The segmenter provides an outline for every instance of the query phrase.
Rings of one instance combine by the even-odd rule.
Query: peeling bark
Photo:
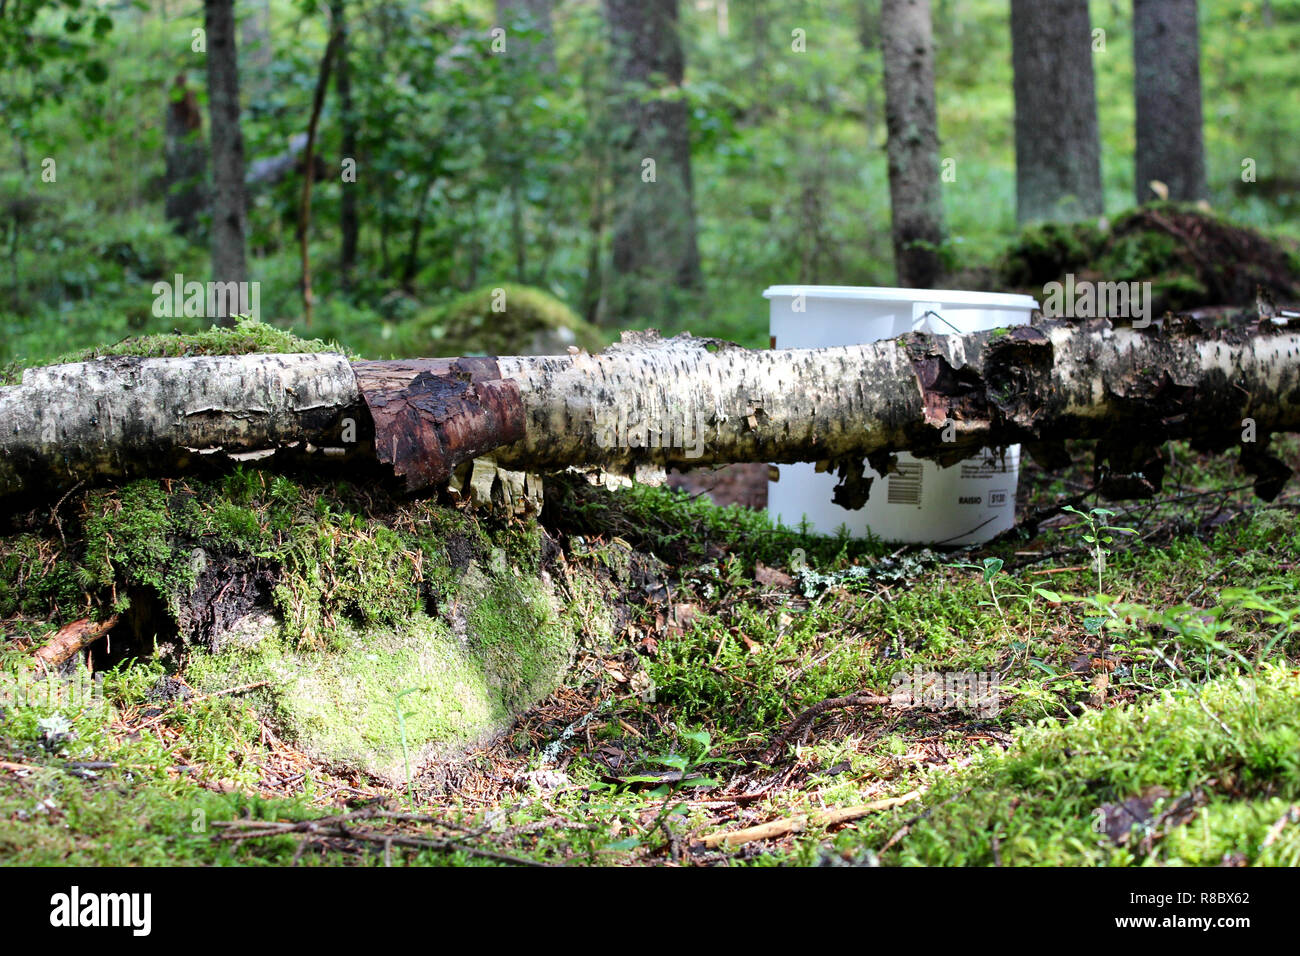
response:
[[[828,349],[751,351],[713,340],[633,334],[601,354],[348,363],[338,355],[263,355],[169,359],[111,359],[27,371],[21,385],[0,389],[0,495],[54,493],[77,482],[183,472],[209,461],[326,457],[384,463],[413,491],[453,480],[481,484],[511,470],[545,472],[579,466],[633,475],[667,465],[813,461],[840,471],[838,500],[851,505],[865,498],[864,460],[883,473],[898,450],[952,464],[981,447],[1023,443],[1049,466],[1066,439],[1097,439],[1108,462],[1107,482],[1116,494],[1150,494],[1160,483],[1150,450],[1167,439],[1186,439],[1205,451],[1238,446],[1262,496],[1276,495],[1288,473],[1266,450],[1272,432],[1300,430],[1300,330],[1275,325],[1202,331],[1192,319],[1170,317],[1160,329],[1058,321],[962,336],[910,336],[871,344]],[[457,468],[490,453],[491,463],[468,480]]]
[[[64,626],[53,635],[48,642],[33,652],[32,659],[48,667],[60,665],[108,633],[118,621],[118,615],[114,615],[102,622],[93,622],[87,617]]]

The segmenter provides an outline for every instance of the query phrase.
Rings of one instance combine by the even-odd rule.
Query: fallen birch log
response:
[[[714,340],[634,334],[602,353],[541,357],[430,359],[351,363],[337,354],[264,354],[163,359],[117,358],[27,370],[19,385],[0,388],[0,496],[49,496],[76,484],[187,472],[228,463],[379,462],[414,492],[446,482],[469,461],[489,454],[501,468],[535,472],[591,467],[631,475],[666,466],[689,467],[733,462],[816,462],[839,473],[838,503],[860,507],[869,491],[863,461],[884,473],[894,452],[906,450],[947,464],[984,447],[1023,443],[1048,466],[1060,465],[1066,439],[1099,439],[1114,497],[1141,497],[1160,485],[1157,445],[1168,439],[1189,439],[1198,449],[1220,451],[1236,445],[1262,496],[1274,497],[1290,472],[1266,451],[1271,433],[1300,430],[1300,330],[1268,324],[1204,331],[1173,316],[1160,328],[1137,329],[1100,319],[1077,323],[1058,321],[962,336],[911,335],[867,345],[825,349],[752,351]]]

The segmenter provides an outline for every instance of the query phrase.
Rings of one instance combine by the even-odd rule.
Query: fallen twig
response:
[[[859,706],[883,706],[891,703],[891,698],[869,693],[862,693],[854,695],[827,699],[813,705],[798,715],[764,752],[761,758],[763,763],[771,764],[781,755],[782,749],[787,743],[801,733],[806,726],[819,715],[830,710]]]
[[[479,832],[447,837],[429,838],[408,835],[398,832],[362,829],[355,829],[350,825],[357,821],[388,814],[364,812],[354,815],[344,815],[299,821],[238,820],[217,822],[212,825],[226,831],[217,835],[220,840],[243,840],[285,835],[301,838],[306,842],[329,837],[373,843],[384,848],[386,857],[392,845],[447,853],[462,852],[472,856],[520,866],[547,866],[551,864],[462,843],[469,836],[477,836]]]
[[[1261,850],[1270,847],[1280,836],[1282,832],[1289,823],[1300,822],[1300,805],[1293,805],[1271,826],[1261,844]]]
[[[107,634],[117,624],[118,616],[116,614],[101,622],[93,622],[87,617],[66,625],[58,630],[48,642],[33,652],[33,659],[47,666],[57,666],[68,660],[95,641]]]
[[[888,809],[905,804],[919,798],[921,792],[917,790],[898,797],[884,799],[861,805],[820,811],[809,814],[799,814],[737,831],[722,831],[705,836],[699,843],[708,849],[722,846],[733,847],[756,841],[782,837],[792,833],[802,832],[810,826],[829,827],[857,820],[875,811]]]

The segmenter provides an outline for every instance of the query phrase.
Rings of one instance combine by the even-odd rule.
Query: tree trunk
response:
[[[240,113],[235,19],[232,0],[204,0],[207,52],[207,70],[213,167],[212,244],[212,282],[244,282],[247,278],[245,255],[246,205],[244,186],[244,149],[239,117]],[[213,317],[222,325],[233,324],[231,309],[225,309],[227,314]]]
[[[1169,200],[1196,201],[1207,197],[1203,140],[1197,0],[1134,0],[1134,40],[1136,120],[1136,197],[1139,205],[1159,195],[1150,187],[1153,180],[1166,185]]]
[[[881,10],[881,40],[884,66],[893,245],[898,286],[908,287],[934,287],[943,271],[940,247],[944,238],[942,201],[938,171],[938,140],[934,85],[933,49],[929,0],[884,0]]]
[[[358,139],[357,118],[352,96],[346,0],[332,0],[331,11],[338,39],[336,54],[335,83],[339,102],[341,125],[341,150],[343,159],[357,162],[357,143]],[[340,284],[344,292],[351,292],[356,263],[359,229],[357,194],[357,180],[343,180],[340,202],[340,225],[341,237],[340,260]],[[341,175],[341,167],[335,171]]]
[[[1136,475],[1141,450],[1175,437],[1212,451],[1237,445],[1263,496],[1275,495],[1289,472],[1265,451],[1272,432],[1300,430],[1300,328],[1198,330],[1173,318],[1164,330],[1130,328],[1099,319],[1076,324],[1061,320],[964,336],[911,335],[866,345],[824,349],[751,351],[711,340],[627,333],[624,342],[598,355],[348,362],[340,355],[251,355],[168,359],[116,358],[26,371],[21,385],[0,388],[0,495],[50,496],[81,482],[178,473],[235,460],[379,462],[416,490],[446,482],[468,461],[489,454],[501,468],[544,472],[577,466],[634,474],[665,465],[686,467],[727,462],[815,461],[837,469],[842,480],[835,499],[848,507],[865,500],[864,458],[882,474],[899,449],[950,464],[980,448],[1022,442],[1050,465],[1066,439],[1099,439],[1125,498],[1158,488],[1159,469]]]
[[[612,262],[615,281],[613,317],[620,320],[637,315],[662,315],[671,303],[662,297],[666,285],[697,289],[702,283],[693,204],[688,111],[680,89],[684,74],[684,58],[678,30],[678,0],[604,0],[612,41],[615,73],[621,83],[629,132],[622,140],[614,175],[616,208],[614,216]]]
[[[1017,217],[1020,224],[1040,220],[1075,220],[1098,216],[1103,212],[1098,123],[1092,59],[1092,40],[1087,0],[1011,0],[1011,19],[1014,79],[1017,192]]]
[[[206,205],[206,177],[208,153],[203,139],[201,114],[194,93],[187,88],[184,74],[178,74],[174,82],[166,115],[165,136],[164,215],[178,234],[194,240],[199,231],[199,218]]]
[[[310,266],[310,234],[312,186],[315,178],[314,169],[315,148],[320,115],[329,83],[333,60],[338,48],[339,37],[337,20],[332,25],[331,34],[320,65],[308,124],[307,139],[304,151],[304,173],[299,208],[298,238],[300,246],[301,288],[304,313],[304,325],[310,329],[312,323],[314,299]]]

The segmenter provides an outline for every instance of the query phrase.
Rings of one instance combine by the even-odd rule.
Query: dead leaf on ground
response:
[[[755,578],[758,585],[784,588],[792,586],[794,582],[790,575],[778,569],[766,566],[760,562],[755,564]]]

